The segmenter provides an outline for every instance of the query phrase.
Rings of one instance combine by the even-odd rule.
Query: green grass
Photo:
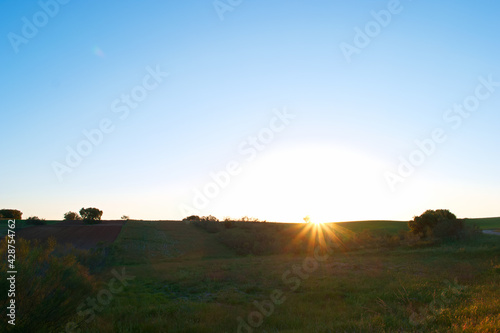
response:
[[[416,248],[398,248],[394,250],[364,250],[352,252],[335,252],[305,278],[299,280],[300,286],[292,292],[290,283],[283,280],[284,273],[304,263],[305,254],[288,254],[257,256],[240,256],[220,244],[217,234],[211,234],[182,222],[135,222],[126,224],[114,246],[117,251],[116,268],[126,267],[127,273],[135,276],[135,280],[112,300],[82,331],[94,332],[237,332],[239,317],[245,318],[256,309],[252,302],[265,302],[275,290],[281,290],[286,298],[283,304],[275,306],[273,313],[253,332],[487,332],[498,332],[500,328],[500,300],[497,295],[500,288],[500,237],[484,235],[470,241],[445,243],[439,246]],[[449,297],[440,312],[416,326],[411,323],[410,317],[427,309],[434,300],[447,295],[447,282],[455,280],[466,288],[455,298]],[[405,223],[385,221],[379,222],[341,223],[342,227],[355,232],[366,230],[383,230],[397,233]],[[275,226],[265,223],[249,226],[282,233],[293,226]],[[107,273],[98,277],[105,284],[112,276]],[[480,221],[482,227],[493,221]]]
[[[408,230],[408,221],[360,221],[356,222],[339,222],[335,224],[357,233],[366,230],[374,232],[383,232],[391,234],[397,234],[401,230]]]
[[[356,222],[342,222],[334,223],[356,233],[366,230],[374,232],[383,232],[391,234],[397,234],[401,230],[408,230],[408,221],[362,221]],[[500,229],[500,217],[495,218],[482,218],[466,219],[464,220],[466,224],[471,226],[475,224],[479,227],[484,230],[493,229],[491,230]]]
[[[467,224],[477,224],[481,229],[486,230],[491,229],[495,230],[496,229],[500,229],[500,217],[496,217],[498,218],[485,218],[467,219],[465,220]]]

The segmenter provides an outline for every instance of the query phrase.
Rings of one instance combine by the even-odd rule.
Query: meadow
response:
[[[106,258],[104,266],[91,271],[95,279],[95,290],[87,296],[77,295],[83,303],[87,297],[103,299],[117,271],[130,277],[119,291],[90,311],[91,306],[78,307],[78,302],[54,331],[63,332],[68,322],[80,323],[80,332],[500,332],[500,302],[498,295],[500,284],[500,237],[480,234],[467,240],[439,242],[435,244],[417,243],[406,245],[400,230],[407,230],[407,223],[395,221],[350,222],[320,225],[238,222],[229,228],[222,227],[216,232],[183,222],[127,221],[114,244],[96,254]],[[476,223],[486,229],[500,229],[500,219],[467,219],[466,224]],[[385,235],[371,246],[362,245],[370,240],[367,230]],[[329,251],[314,252],[322,242],[321,238],[330,240]]]

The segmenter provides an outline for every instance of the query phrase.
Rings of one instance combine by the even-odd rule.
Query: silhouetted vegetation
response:
[[[202,219],[198,216],[196,215],[192,215],[190,216],[185,218],[181,221],[185,221],[185,222],[187,221],[189,222],[194,221],[198,221]]]
[[[46,223],[45,219],[41,219],[37,216],[31,216],[33,217],[29,217],[26,221],[26,224],[29,225],[45,225]]]
[[[116,260],[116,247],[112,244],[108,245],[100,241],[97,246],[87,250],[78,249],[68,244],[64,245],[60,245],[59,250],[63,253],[74,255],[77,259],[77,261],[88,269],[91,274],[101,273],[103,270],[113,264],[113,261]]]
[[[208,216],[201,217],[194,215],[183,219],[183,221],[191,223],[195,226],[205,230],[210,233],[216,233],[220,232],[223,228],[223,226],[220,222],[216,217],[210,215]]]
[[[427,210],[422,215],[413,217],[413,220],[409,221],[408,225],[412,233],[420,236],[425,239],[431,239],[435,238],[440,239],[458,239],[466,237],[476,233],[478,229],[477,227],[465,228],[464,221],[459,219],[452,213],[448,210],[442,209],[437,210]]]
[[[223,224],[224,222],[224,226],[226,229],[230,229],[234,227],[235,227],[235,223],[236,221],[228,217],[224,219]]]
[[[103,211],[100,210],[96,208],[83,208],[80,210],[80,214],[85,224],[95,224],[100,223],[103,212]]]
[[[0,218],[7,219],[12,219],[21,220],[22,218],[22,214],[24,214],[20,211],[15,209],[1,209],[0,212]]]
[[[82,220],[82,218],[79,214],[75,212],[70,211],[64,214],[64,219],[65,221]]]
[[[257,218],[252,218],[245,216],[240,219],[234,219],[227,216],[222,223],[219,219],[211,215],[202,217],[195,215],[193,215],[183,219],[183,221],[191,223],[195,226],[205,230],[210,233],[219,233],[225,229],[229,229],[234,228],[237,222],[245,222],[249,223],[256,222],[261,222],[263,223],[267,221],[261,221]]]

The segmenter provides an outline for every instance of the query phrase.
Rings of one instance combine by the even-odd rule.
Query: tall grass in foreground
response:
[[[8,324],[6,316],[2,315],[2,326],[6,331],[15,332],[45,332],[58,331],[66,320],[76,313],[76,309],[83,298],[95,290],[95,283],[87,268],[80,264],[74,254],[65,254],[56,250],[57,244],[53,238],[44,243],[16,238],[15,268],[17,272],[15,293],[16,317],[15,326]],[[3,273],[8,271],[7,252],[7,237],[0,242],[0,269]],[[3,277],[0,281],[0,290],[6,294],[11,284]],[[9,300],[2,296],[0,303],[0,307],[6,310]]]

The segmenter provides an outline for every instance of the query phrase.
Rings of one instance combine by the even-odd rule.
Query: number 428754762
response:
[[[8,257],[9,267],[11,270],[15,268],[15,245],[14,247],[15,241],[15,221],[9,219],[8,224],[8,236],[7,234],[8,240]]]

